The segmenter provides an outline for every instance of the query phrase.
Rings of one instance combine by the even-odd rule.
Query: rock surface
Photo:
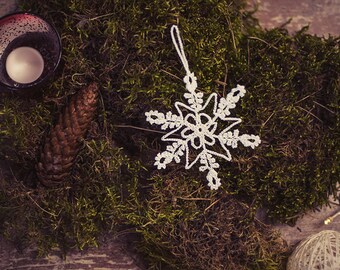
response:
[[[20,252],[10,243],[0,238],[0,270],[15,270],[19,269],[30,270],[44,270],[83,269],[104,270],[108,269],[125,270],[140,270],[144,268],[141,262],[132,254],[128,251],[127,242],[126,244],[127,239],[121,240],[112,239],[112,237],[97,248],[90,248],[82,252],[75,250],[71,250],[66,257],[63,257],[59,249],[53,249],[51,253],[46,257],[37,257],[37,250],[32,247]]]
[[[334,36],[336,35],[340,35],[340,0],[303,0],[299,1],[293,0],[248,0],[250,6],[254,7],[257,6],[258,10],[255,15],[259,20],[262,27],[269,29],[283,25],[291,18],[291,22],[285,26],[291,34],[305,26],[309,25],[309,33],[327,37],[330,34]]]
[[[310,211],[304,216],[298,220],[295,226],[290,226],[283,224],[279,224],[275,225],[275,229],[278,229],[281,233],[282,237],[287,241],[288,245],[295,245],[300,241],[306,238],[310,235],[315,234],[323,230],[332,230],[340,232],[340,216],[335,217],[333,221],[327,225],[323,222],[328,218],[334,215],[340,211],[339,200],[336,202],[330,199],[330,207],[325,206],[318,211],[314,212]]]
[[[7,15],[5,14],[11,13],[15,11],[17,7],[16,6],[16,1],[14,0],[0,0],[0,16]]]

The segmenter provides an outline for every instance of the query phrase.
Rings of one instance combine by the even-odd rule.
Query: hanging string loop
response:
[[[190,71],[188,61],[185,55],[183,43],[180,34],[179,30],[177,25],[173,25],[171,28],[171,35],[172,41],[178,54],[181,61],[186,72],[186,76],[182,79],[186,85],[186,89],[190,92],[194,92],[196,90],[197,86],[197,79],[193,72]]]

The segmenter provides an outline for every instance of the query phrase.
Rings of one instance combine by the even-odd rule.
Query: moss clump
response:
[[[26,164],[35,159],[37,148],[42,138],[44,131],[44,125],[50,123],[52,119],[51,112],[48,107],[35,100],[23,101],[25,100],[9,97],[2,97],[0,107],[0,149],[1,157],[5,160],[26,165]]]
[[[96,246],[99,233],[108,230],[116,231],[126,226],[122,218],[126,215],[138,210],[135,200],[130,194],[137,195],[135,182],[141,167],[139,163],[130,160],[117,148],[112,148],[109,142],[98,139],[86,142],[74,169],[74,174],[70,182],[59,188],[50,189],[26,187],[17,177],[19,173],[7,177],[8,182],[2,180],[0,196],[1,208],[2,233],[16,242],[17,246],[24,246],[32,241],[38,244],[41,255],[46,253],[53,247],[58,245],[65,250],[76,245],[80,250],[87,246]]]
[[[283,222],[293,222],[307,210],[327,203],[328,196],[335,193],[340,172],[339,163],[339,71],[340,67],[339,37],[320,38],[310,35],[303,29],[292,37],[283,28],[266,31],[260,28],[250,13],[244,11],[245,1],[212,0],[202,1],[167,1],[161,0],[139,1],[107,1],[21,0],[21,8],[27,11],[31,10],[54,22],[62,37],[63,57],[61,66],[55,80],[43,89],[41,97],[24,100],[15,95],[2,97],[0,103],[0,157],[11,170],[1,179],[0,206],[0,227],[2,232],[13,239],[39,242],[42,254],[57,244],[66,247],[96,245],[98,235],[108,228],[115,231],[128,227],[138,231],[142,237],[143,249],[155,267],[165,265],[179,268],[198,267],[194,258],[201,246],[207,253],[216,250],[215,245],[228,254],[227,260],[212,256],[200,257],[200,263],[211,269],[227,264],[248,268],[268,268],[279,267],[281,253],[273,238],[266,236],[266,229],[255,220],[253,213],[259,207],[266,207],[269,217]],[[198,77],[199,89],[205,93],[216,92],[222,96],[238,83],[244,84],[248,91],[241,104],[234,112],[244,120],[239,130],[260,135],[262,143],[254,152],[244,148],[234,149],[232,162],[221,162],[222,189],[212,194],[205,185],[203,177],[195,170],[185,171],[181,164],[172,164],[168,170],[155,173],[153,157],[163,147],[158,134],[151,132],[143,114],[153,108],[163,112],[172,109],[174,102],[183,98],[184,89],[180,77],[185,74],[171,42],[169,31],[171,25],[176,23],[180,26],[191,69]],[[42,189],[37,185],[33,170],[41,143],[56,114],[67,102],[68,97],[90,81],[98,81],[101,87],[101,99],[97,116],[75,164],[72,176],[59,189]],[[238,246],[237,252],[233,255],[226,243]],[[277,253],[278,257],[263,243],[267,240]],[[195,242],[193,235],[200,235],[201,243]],[[182,188],[178,192],[172,187],[178,184]],[[228,227],[221,229],[220,223],[229,223]],[[240,259],[247,256],[255,263]]]
[[[139,231],[143,236],[141,248],[151,259],[150,269],[159,269],[165,265],[173,269],[280,269],[284,264],[283,259],[287,249],[279,235],[267,226],[254,218],[254,211],[245,204],[228,195],[213,194],[205,188],[203,184],[185,175],[179,175],[165,179],[160,176],[156,176],[152,179],[153,183],[151,195],[145,207],[147,212],[143,224],[139,224]]]

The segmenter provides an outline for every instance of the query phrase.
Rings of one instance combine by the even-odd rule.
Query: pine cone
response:
[[[62,183],[63,179],[70,174],[70,171],[76,156],[81,146],[81,140],[85,135],[90,125],[95,113],[98,95],[98,85],[92,82],[89,86],[81,90],[72,97],[71,98],[69,104],[65,107],[63,111],[59,116],[58,120],[55,126],[51,128],[50,133],[46,139],[43,149],[40,156],[40,160],[36,166],[37,175],[41,183],[46,186],[55,186]]]

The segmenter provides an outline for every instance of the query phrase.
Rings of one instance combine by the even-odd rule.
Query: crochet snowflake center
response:
[[[242,121],[240,118],[232,117],[230,111],[236,107],[236,103],[246,94],[245,86],[239,85],[231,90],[226,97],[218,98],[216,93],[211,94],[204,103],[202,92],[196,92],[197,86],[197,79],[193,72],[190,71],[187,59],[185,55],[182,41],[179,33],[178,26],[171,26],[171,36],[174,45],[187,74],[183,79],[187,92],[183,94],[187,104],[180,102],[175,102],[176,113],[169,112],[164,113],[153,110],[145,113],[147,121],[151,124],[155,124],[160,126],[162,130],[171,130],[160,139],[165,142],[170,142],[165,151],[157,154],[155,158],[155,165],[159,169],[165,169],[168,164],[174,161],[179,164],[181,157],[185,156],[185,169],[191,169],[196,163],[200,163],[199,170],[203,172],[207,171],[208,186],[212,189],[216,189],[221,185],[221,181],[216,170],[220,167],[216,160],[216,157],[231,161],[231,153],[227,147],[236,148],[240,142],[246,147],[254,148],[260,144],[260,139],[257,135],[239,134],[239,129],[232,129]],[[218,143],[225,152],[222,154],[211,149]],[[190,149],[199,152],[192,162],[189,157]],[[218,128],[220,120],[228,124],[220,132]],[[207,114],[207,109],[212,107],[212,114]]]

